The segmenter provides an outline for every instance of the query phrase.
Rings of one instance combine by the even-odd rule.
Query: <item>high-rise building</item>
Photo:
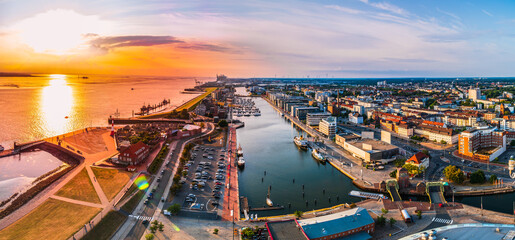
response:
[[[327,136],[331,139],[336,136],[337,121],[336,117],[329,117],[325,119],[322,119],[319,124],[319,131]]]
[[[473,100],[474,101],[478,101],[476,100],[481,99],[481,90],[478,88],[472,88],[468,90],[469,95],[469,99]]]

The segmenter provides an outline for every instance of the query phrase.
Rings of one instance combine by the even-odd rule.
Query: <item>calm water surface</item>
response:
[[[130,77],[93,75],[86,79],[68,75],[43,75],[35,77],[0,77],[0,145],[12,148],[13,141],[24,142],[60,134],[89,126],[102,126],[107,124],[107,118],[118,110],[121,117],[131,117],[133,109],[136,113],[143,104],[156,104],[164,99],[170,99],[173,105],[178,105],[198,95],[179,93],[185,88],[193,87],[195,83],[194,78],[139,77]]]
[[[49,153],[44,151],[35,151],[33,152],[25,152],[20,155],[17,155],[0,158],[0,201],[1,201],[9,197],[16,192],[22,190],[27,187],[38,177],[58,167],[64,163]]]
[[[285,210],[257,211],[258,216],[267,216],[291,213],[297,210],[306,211],[332,206],[341,203],[349,203],[359,201],[359,199],[348,196],[349,191],[357,189],[347,177],[329,164],[324,165],[314,160],[308,151],[301,151],[293,144],[293,137],[299,134],[291,124],[280,116],[267,102],[260,98],[253,98],[262,115],[258,117],[244,117],[238,118],[245,122],[245,127],[237,130],[237,140],[243,149],[246,162],[244,170],[239,172],[239,180],[240,196],[247,196],[251,207],[264,207],[268,186],[272,185],[271,198],[275,205],[285,206]],[[304,185],[304,199],[302,195],[302,185]],[[291,203],[291,208],[288,208],[288,203]],[[316,198],[317,204],[313,204]],[[305,205],[308,200],[308,206]]]

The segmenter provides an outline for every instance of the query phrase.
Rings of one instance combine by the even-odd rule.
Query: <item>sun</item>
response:
[[[102,34],[108,31],[110,23],[99,19],[96,15],[88,16],[82,15],[72,10],[57,9],[55,10],[50,10],[46,12],[38,14],[30,18],[23,20],[14,26],[14,29],[18,34],[22,42],[26,44],[36,52],[60,55],[67,54],[72,54],[86,47],[86,34]]]

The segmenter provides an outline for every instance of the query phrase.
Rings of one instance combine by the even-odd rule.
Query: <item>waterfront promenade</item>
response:
[[[237,152],[236,128],[232,127],[229,127],[228,142],[228,160],[229,162],[227,171],[228,171],[226,184],[226,190],[224,196],[223,208],[222,213],[222,220],[227,221],[235,221],[239,220],[240,213],[239,198],[239,194],[237,158],[236,156]]]

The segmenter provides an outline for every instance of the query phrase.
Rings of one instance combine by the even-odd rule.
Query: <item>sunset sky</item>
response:
[[[222,1],[160,1],[122,0],[112,1],[0,0],[0,72],[161,75],[178,76],[213,76],[220,72],[232,77],[376,77],[503,76],[515,76],[515,1],[481,1],[413,0],[399,1],[377,0],[261,1],[246,0]]]

